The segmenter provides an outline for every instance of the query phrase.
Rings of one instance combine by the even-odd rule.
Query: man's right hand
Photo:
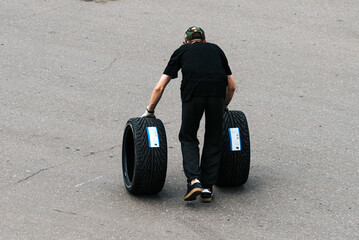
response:
[[[145,113],[140,117],[143,117],[156,118],[154,114],[154,109],[153,111],[149,111],[147,107]]]

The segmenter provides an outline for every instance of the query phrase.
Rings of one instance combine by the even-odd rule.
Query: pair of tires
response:
[[[124,131],[122,151],[122,167],[125,187],[130,192],[134,194],[155,194],[161,191],[164,185],[167,171],[167,142],[165,129],[161,120],[156,118],[130,118],[127,123]],[[238,186],[243,184],[247,181],[250,167],[250,143],[248,125],[246,118],[243,112],[239,111],[225,111],[224,116],[223,128],[222,155],[219,170],[218,180],[216,185],[221,186]]]

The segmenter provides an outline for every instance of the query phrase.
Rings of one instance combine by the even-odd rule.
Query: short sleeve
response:
[[[182,51],[180,50],[182,49],[177,49],[172,55],[163,73],[167,75],[171,76],[172,80],[173,79],[178,77],[178,72],[181,67],[181,63],[180,59]]]
[[[223,51],[220,48],[222,60],[222,65],[227,75],[232,75],[232,73],[228,63],[228,61]]]

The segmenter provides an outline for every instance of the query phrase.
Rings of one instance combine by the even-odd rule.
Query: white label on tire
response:
[[[151,148],[156,148],[160,147],[159,139],[158,134],[157,127],[147,127],[147,132],[149,144],[150,149]]]
[[[241,142],[239,128],[229,128],[230,146],[231,151],[240,151],[241,149]]]

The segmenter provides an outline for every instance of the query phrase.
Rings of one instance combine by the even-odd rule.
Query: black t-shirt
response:
[[[232,74],[226,57],[223,51],[215,44],[199,42],[196,42],[192,44],[185,44],[178,48],[172,55],[163,73],[170,76],[173,78],[177,78],[179,69],[182,69],[181,97],[183,101],[187,101],[193,96],[201,96],[222,97],[226,97],[226,87],[228,84],[228,80],[227,76]]]

